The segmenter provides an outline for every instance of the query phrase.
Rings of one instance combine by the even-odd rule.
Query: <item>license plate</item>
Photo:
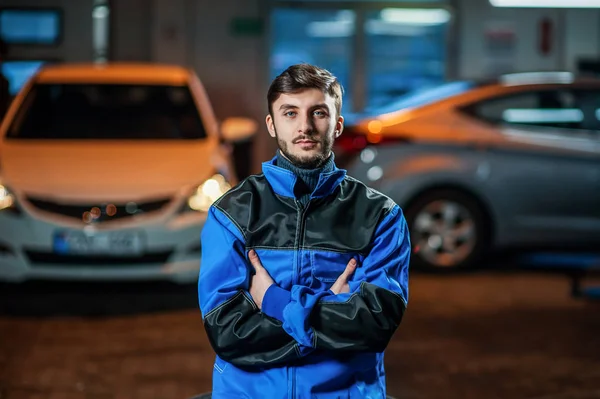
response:
[[[107,255],[136,255],[143,252],[143,241],[140,232],[95,232],[91,233],[76,231],[63,231],[58,233],[54,237],[54,248],[55,252],[65,254]]]

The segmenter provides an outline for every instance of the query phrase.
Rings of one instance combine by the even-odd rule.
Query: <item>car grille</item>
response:
[[[14,255],[14,252],[12,248],[7,244],[0,242],[0,255]]]
[[[138,203],[130,202],[126,204],[111,204],[107,203],[97,204],[65,204],[32,197],[27,197],[28,202],[37,209],[50,213],[66,216],[82,220],[86,222],[92,222],[96,223],[110,221],[147,213],[158,211],[170,202],[170,198]]]
[[[125,256],[123,255],[112,256],[106,255],[77,255],[59,254],[51,252],[29,250],[25,250],[25,254],[31,263],[38,266],[52,266],[58,264],[62,265],[79,266],[109,265],[112,266],[129,266],[153,264],[165,264],[173,251],[150,252],[140,255]]]

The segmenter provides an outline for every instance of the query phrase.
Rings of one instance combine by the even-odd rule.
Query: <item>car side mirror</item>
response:
[[[222,122],[220,127],[221,135],[224,141],[231,143],[241,142],[249,139],[254,136],[258,129],[258,123],[254,120],[250,118],[240,117],[229,117]]]

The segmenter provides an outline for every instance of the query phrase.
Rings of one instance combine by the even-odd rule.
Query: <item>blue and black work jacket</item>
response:
[[[217,355],[213,372],[213,398],[385,398],[386,391],[383,352],[400,323],[407,306],[408,294],[410,244],[406,221],[400,208],[389,198],[346,175],[346,170],[338,169],[321,175],[307,205],[303,206],[293,194],[297,178],[290,170],[277,167],[275,158],[262,164],[263,174],[251,176],[229,191],[211,206],[201,235],[202,253],[198,289],[202,318],[209,340]],[[254,249],[276,284],[267,289],[261,311],[248,293],[253,269],[248,258],[249,249]],[[330,289],[353,257],[359,264],[349,281],[350,292],[335,295]]]

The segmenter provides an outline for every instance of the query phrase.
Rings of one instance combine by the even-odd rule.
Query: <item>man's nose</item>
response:
[[[314,124],[310,114],[309,114],[300,119],[300,124],[298,127],[298,131],[302,133],[309,133],[313,131],[314,129]]]

